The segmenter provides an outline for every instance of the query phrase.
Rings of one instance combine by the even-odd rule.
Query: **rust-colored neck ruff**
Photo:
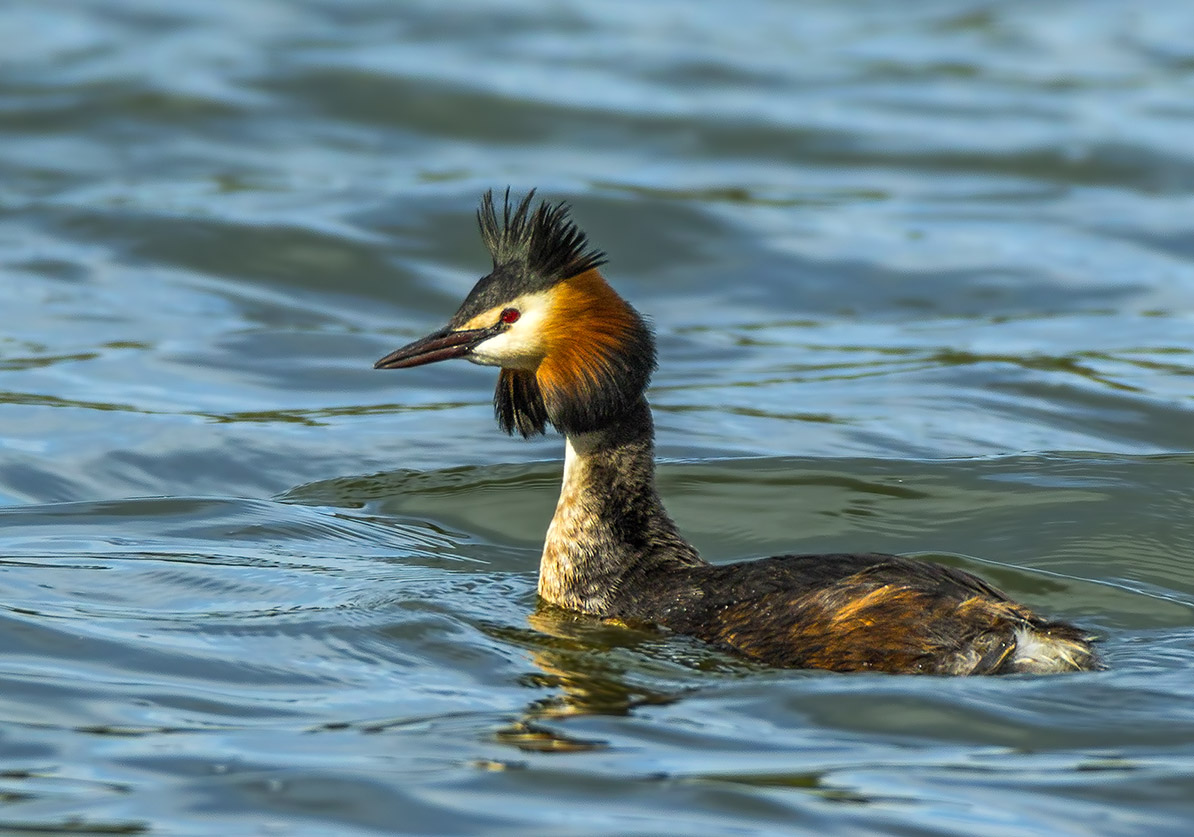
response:
[[[553,393],[588,388],[609,374],[611,364],[623,351],[640,319],[633,310],[609,285],[597,270],[591,270],[557,285],[552,294],[550,315],[544,326],[544,358],[537,372],[539,383],[549,398]]]
[[[544,357],[536,372],[536,378],[549,418],[560,430],[569,435],[585,434],[603,429],[616,422],[641,398],[655,365],[654,345],[649,331],[636,311],[611,288],[597,270],[591,270],[559,284],[553,292],[550,315],[544,327]]]
[[[502,429],[527,436],[544,432],[548,421],[564,434],[574,437],[607,430],[633,411],[646,389],[656,363],[653,337],[641,316],[612,289],[595,268],[561,282],[552,288],[544,310],[540,308],[538,330],[534,332],[533,355],[538,357],[534,364],[503,368],[495,394],[495,414]]]

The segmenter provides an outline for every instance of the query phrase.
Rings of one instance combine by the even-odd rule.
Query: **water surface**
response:
[[[0,832],[322,834],[1188,834],[1194,817],[1194,522],[1194,107],[1194,10],[1179,2],[928,3],[652,3],[108,2],[13,2],[0,12]],[[653,387],[664,497],[681,527],[714,562],[789,551],[883,550],[912,554],[981,573],[1030,605],[1100,632],[1109,671],[1072,677],[948,680],[769,671],[682,638],[618,628],[536,607],[534,571],[560,480],[561,439],[511,440],[491,422],[493,371],[459,363],[381,374],[371,361],[442,323],[488,264],[471,219],[480,192],[509,185],[564,200],[610,261],[610,281],[653,320],[662,362]]]

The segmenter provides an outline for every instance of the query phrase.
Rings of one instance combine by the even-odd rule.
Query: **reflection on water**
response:
[[[531,4],[176,2],[12,2],[0,7],[0,324],[0,831],[73,833],[518,834],[1186,833],[1193,813],[1194,729],[1187,674],[1194,659],[1193,259],[1189,4],[924,4],[773,3]],[[560,482],[560,439],[506,439],[490,423],[493,370],[450,364],[383,376],[372,359],[441,323],[488,265],[471,220],[479,193],[508,184],[564,200],[610,261],[609,279],[654,322],[662,356],[651,394],[660,431],[661,489],[681,528],[716,562],[793,551],[883,550],[915,554],[977,572],[1035,607],[1100,631],[1110,671],[1082,677],[962,682],[769,671],[667,633],[601,624],[536,605],[534,571]]]

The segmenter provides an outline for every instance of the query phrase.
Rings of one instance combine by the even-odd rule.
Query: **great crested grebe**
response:
[[[494,398],[496,421],[506,433],[542,434],[549,422],[567,438],[562,487],[541,558],[538,593],[548,603],[597,617],[657,625],[713,643],[765,664],[830,670],[961,675],[1098,669],[1090,634],[1072,625],[1043,618],[974,575],[940,565],[886,554],[784,555],[724,565],[707,564],[677,530],[656,492],[652,415],[644,394],[656,364],[654,337],[640,315],[609,286],[597,269],[607,260],[569,218],[567,204],[532,206],[533,191],[513,209],[507,192],[500,221],[490,191],[483,196],[478,216],[482,238],[493,258],[493,270],[477,282],[447,326],[380,359],[374,368],[401,369],[456,358],[501,368]]]

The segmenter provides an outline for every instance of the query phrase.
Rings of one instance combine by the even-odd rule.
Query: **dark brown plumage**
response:
[[[654,338],[638,313],[609,287],[596,269],[605,259],[568,218],[566,206],[542,204],[532,213],[531,194],[513,209],[507,196],[500,225],[489,193],[479,214],[483,238],[493,256],[495,270],[478,282],[447,327],[392,353],[376,363],[379,368],[400,368],[457,357],[502,367],[493,403],[500,428],[526,436],[544,431],[549,422],[568,437],[563,485],[541,560],[539,591],[545,602],[598,617],[658,625],[711,642],[766,664],[850,671],[949,674],[1043,673],[1098,668],[1090,635],[1075,626],[1042,618],[974,575],[939,565],[883,554],[787,555],[720,566],[707,564],[679,534],[656,493],[652,418],[644,394],[655,364]]]

